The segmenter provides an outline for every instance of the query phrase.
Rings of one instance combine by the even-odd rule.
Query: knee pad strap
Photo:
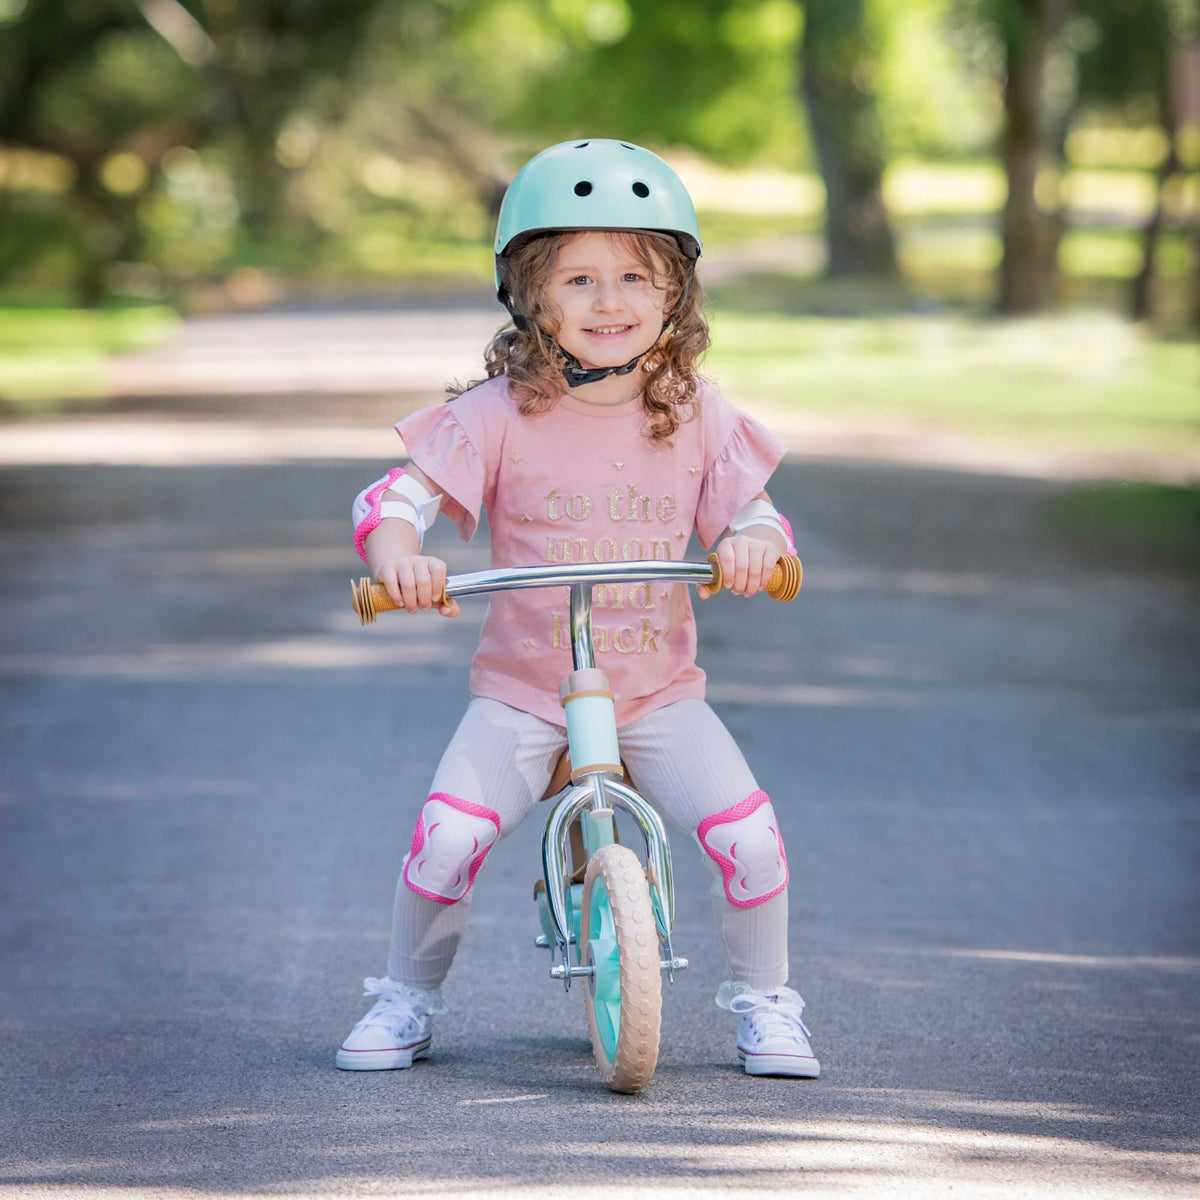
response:
[[[440,904],[453,904],[462,899],[470,889],[477,873],[500,834],[500,820],[498,814],[489,808],[446,793],[434,793],[428,797],[419,814],[410,850],[403,871],[404,882],[414,892]]]
[[[767,794],[759,789],[737,804],[702,821],[696,831],[701,845],[721,870],[726,898],[736,907],[754,907],[782,892],[788,883],[789,871],[783,843],[774,811]]]

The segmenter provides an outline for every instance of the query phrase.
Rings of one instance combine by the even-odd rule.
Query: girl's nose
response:
[[[605,311],[621,305],[620,290],[614,283],[600,281],[594,294],[593,307],[600,311]]]

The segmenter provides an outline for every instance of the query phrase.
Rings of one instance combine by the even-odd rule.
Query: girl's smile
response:
[[[625,336],[637,327],[629,324],[619,324],[621,325],[599,327],[583,330],[587,335],[603,340],[612,339]]]

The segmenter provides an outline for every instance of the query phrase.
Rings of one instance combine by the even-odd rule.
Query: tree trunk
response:
[[[1164,194],[1167,182],[1182,166],[1177,149],[1179,120],[1177,111],[1173,70],[1176,65],[1175,46],[1168,43],[1166,68],[1159,97],[1160,115],[1163,131],[1168,143],[1167,154],[1156,172],[1154,209],[1142,230],[1142,264],[1132,284],[1129,299],[1129,316],[1137,322],[1152,316],[1154,283],[1156,274],[1157,249],[1164,221]]]
[[[1049,255],[1056,246],[1053,225],[1039,208],[1034,192],[1043,149],[1042,106],[1042,83],[1048,48],[1070,10],[1070,0],[1015,0],[1010,25],[1005,29],[1006,73],[1004,88],[1005,123],[1001,149],[1008,190],[1002,216],[1003,255],[1000,274],[999,311],[1011,314],[1033,312],[1042,308],[1056,274]]]
[[[1200,219],[1193,217],[1190,241],[1191,268],[1188,303],[1188,328],[1193,335],[1200,339]]]
[[[1052,145],[1056,184],[1054,200],[1054,211],[1049,216],[1049,234],[1043,264],[1043,283],[1046,296],[1054,296],[1058,281],[1058,259],[1060,246],[1070,228],[1070,212],[1069,197],[1066,182],[1069,166],[1067,150],[1067,141],[1079,109],[1079,97],[1077,91],[1053,121]]]
[[[827,273],[831,276],[893,276],[897,271],[895,245],[882,195],[881,180],[884,164],[882,137],[869,70],[868,48],[863,30],[863,0],[807,0],[801,50],[802,92],[807,108],[811,137],[826,190]]]

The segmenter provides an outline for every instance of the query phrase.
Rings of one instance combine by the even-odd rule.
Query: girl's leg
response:
[[[740,983],[760,992],[785,986],[788,977],[786,861],[777,850],[773,811],[728,730],[704,700],[684,700],[658,709],[620,729],[621,750],[637,788],[662,809],[669,821],[699,842],[715,878],[712,891],[714,914],[728,956],[731,986],[723,986],[717,1003],[728,1003]]]
[[[515,828],[539,800],[566,742],[565,730],[497,701],[474,697],[441,759],[427,800],[422,804],[412,848],[397,883],[387,975],[395,982],[428,993],[441,1007],[438,991],[448,971],[465,926],[476,872],[494,843]]]

